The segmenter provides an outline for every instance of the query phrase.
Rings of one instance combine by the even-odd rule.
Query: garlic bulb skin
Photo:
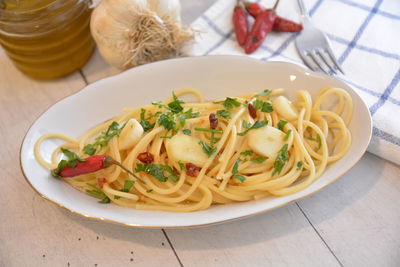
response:
[[[92,13],[90,25],[92,35],[103,58],[111,65],[121,69],[126,69],[135,66],[151,62],[168,58],[182,47],[184,42],[192,38],[192,33],[182,28],[180,22],[180,0],[102,0]]]

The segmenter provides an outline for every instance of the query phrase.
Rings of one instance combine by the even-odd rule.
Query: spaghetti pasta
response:
[[[329,164],[340,159],[349,149],[351,142],[351,134],[348,128],[352,115],[353,106],[351,96],[343,89],[327,87],[322,89],[313,99],[309,92],[302,90],[297,91],[297,101],[293,103],[283,96],[284,89],[266,90],[259,94],[249,94],[234,98],[228,97],[220,101],[206,102],[199,91],[192,89],[182,89],[164,102],[156,102],[141,108],[125,108],[122,114],[89,130],[78,140],[56,133],[47,134],[38,139],[35,145],[35,157],[42,166],[49,169],[57,169],[59,165],[59,154],[67,149],[73,151],[82,158],[91,155],[106,155],[121,163],[129,172],[116,166],[110,166],[94,172],[63,179],[72,186],[93,196],[101,199],[101,203],[113,203],[121,206],[138,209],[180,212],[188,212],[206,209],[215,204],[224,204],[241,201],[248,201],[269,196],[280,196],[293,194],[307,187],[321,175]],[[63,139],[66,143],[54,150],[50,162],[45,161],[40,153],[40,146],[43,141],[50,138]],[[185,94],[193,94],[199,101],[194,103],[185,103],[177,97]],[[210,127],[210,113],[213,119]],[[133,172],[135,177],[128,173]]]

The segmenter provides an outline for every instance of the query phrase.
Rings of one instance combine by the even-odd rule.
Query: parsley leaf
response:
[[[97,202],[99,203],[104,204],[107,204],[111,202],[110,200],[103,191],[96,186],[92,184],[88,183],[86,184],[92,188],[94,189],[92,190],[86,190],[86,193],[93,197],[97,198],[101,198],[101,200]]]
[[[67,165],[67,160],[61,160],[58,164],[57,168],[52,170],[51,171],[51,175],[56,178],[61,178],[61,176],[59,174],[60,171],[64,169]]]
[[[301,170],[302,166],[303,166],[303,162],[301,161],[299,161],[298,163],[297,161],[296,170]]]
[[[147,193],[149,193],[153,192],[153,189],[150,189],[146,190]]]
[[[257,99],[256,99],[253,103],[254,108],[263,112],[268,113],[272,112],[273,111],[273,107],[272,106],[269,102],[265,102],[261,100]]]
[[[80,158],[77,154],[67,149],[63,148],[61,148],[61,152],[68,158],[67,165],[71,167],[71,168],[75,168],[78,161],[80,162],[84,162],[85,160]]]
[[[223,101],[217,102],[215,103],[222,103],[223,106],[227,109],[231,109],[235,107],[239,107],[241,104],[236,98],[232,98],[228,97]]]
[[[179,161],[178,163],[181,171],[185,171],[186,169],[185,164],[183,162]]]
[[[221,133],[224,131],[220,130],[205,128],[194,128],[194,130],[199,131],[214,133]]]
[[[279,150],[277,158],[275,159],[274,166],[274,170],[271,175],[280,174],[285,164],[289,157],[288,152],[288,144],[286,144]]]
[[[173,113],[170,112],[168,113],[161,114],[158,120],[159,125],[163,126],[167,131],[173,130],[176,125],[176,123],[174,119]]]
[[[308,136],[307,139],[313,141],[317,142],[317,150],[319,150],[320,149],[322,145],[322,141],[320,136],[318,133],[316,138],[311,137],[313,136]]]
[[[282,131],[283,131],[284,127],[287,123],[288,122],[284,120],[280,120],[278,123],[278,129]]]
[[[268,159],[265,157],[257,157],[259,158],[254,158],[250,159],[250,161],[261,164],[262,163]]]
[[[246,150],[242,152],[241,151],[240,155],[247,156],[252,156],[253,155],[253,151],[251,150]]]
[[[283,139],[285,141],[287,141],[292,131],[293,130],[289,129]]]
[[[140,120],[139,122],[143,128],[144,131],[146,132],[154,128],[155,124],[156,123],[150,123],[149,119],[153,116],[149,116],[147,119],[145,116],[146,110],[142,108],[141,111],[140,116]]]
[[[120,191],[128,193],[132,187],[135,183],[135,181],[133,180],[125,180],[123,189]]]
[[[183,111],[183,107],[180,105],[184,103],[183,101],[178,99],[176,95],[173,93],[173,101],[167,104],[168,109],[172,111],[171,112],[175,113],[179,113],[179,112]]]
[[[246,130],[236,135],[243,136],[249,132],[250,130],[255,129],[257,129],[265,126],[269,123],[266,121],[254,121],[256,122],[252,125],[249,123],[245,121],[243,121],[242,124],[245,129],[246,127]]]
[[[190,137],[191,133],[191,130],[187,129],[185,129],[181,131],[186,135],[189,135]]]
[[[232,171],[233,177],[237,179],[241,182],[243,182],[247,179],[242,175],[239,175],[238,173],[238,169],[239,163],[242,161],[239,159],[237,159],[233,167]]]
[[[135,172],[142,172],[142,171],[153,176],[158,180],[161,182],[166,182],[168,178],[172,179],[175,182],[179,180],[178,176],[175,172],[171,167],[167,165],[157,164],[142,164],[138,163],[136,166]]]
[[[257,96],[267,96],[272,93],[272,91],[267,89],[265,90],[261,93],[257,94]]]
[[[210,157],[212,154],[216,152],[216,148],[213,147],[207,144],[202,141],[199,142],[199,143],[202,147],[203,152],[207,154]]]
[[[124,127],[125,127],[126,123],[120,127],[118,123],[114,121],[109,126],[107,130],[102,132],[95,140],[94,144],[89,144],[84,147],[83,150],[87,155],[94,155],[98,148],[107,146],[110,140],[116,136],[119,136]]]
[[[225,119],[228,120],[231,118],[231,112],[227,110],[218,110],[216,113],[216,115]]]

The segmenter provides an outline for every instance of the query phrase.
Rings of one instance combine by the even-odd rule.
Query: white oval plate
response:
[[[334,181],[354,166],[365,152],[371,137],[371,118],[367,107],[355,91],[346,84],[332,77],[314,73],[294,64],[279,62],[263,62],[243,56],[208,56],[168,60],[137,67],[115,76],[97,82],[55,104],[40,116],[27,132],[21,148],[21,165],[27,180],[41,196],[74,213],[88,217],[137,227],[191,227],[223,222],[264,212],[297,200],[318,191]],[[34,144],[41,135],[52,132],[62,133],[76,138],[89,128],[120,113],[123,107],[138,107],[157,100],[163,100],[169,96],[173,90],[190,87],[200,90],[208,100],[229,96],[234,96],[250,92],[257,92],[266,89],[284,88],[290,99],[296,90],[305,89],[313,94],[325,86],[341,87],[349,92],[354,102],[354,113],[350,126],[353,141],[349,151],[341,160],[329,166],[319,179],[303,191],[284,197],[273,197],[259,200],[212,207],[206,210],[189,213],[172,213],[168,212],[135,210],[114,205],[104,205],[97,203],[97,200],[50,176],[49,171],[39,165],[33,156]],[[49,159],[51,151],[59,142],[52,139],[42,144],[41,151],[45,158]]]

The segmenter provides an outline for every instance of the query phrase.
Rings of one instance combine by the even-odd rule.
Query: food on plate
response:
[[[166,59],[179,52],[184,43],[193,37],[192,31],[181,24],[180,11],[180,4],[179,0],[165,0],[161,1],[153,0],[103,0],[93,11],[90,24],[91,32],[102,57],[111,65],[121,69],[125,69],[155,61]]]
[[[35,144],[35,156],[39,163],[50,170],[53,176],[98,199],[100,203],[114,203],[121,206],[139,209],[185,212],[207,209],[212,205],[252,200],[270,196],[281,196],[293,194],[306,188],[321,175],[329,164],[340,159],[347,151],[351,143],[351,134],[348,128],[352,115],[353,106],[351,96],[344,89],[328,87],[322,89],[313,97],[306,90],[297,90],[295,102],[284,96],[284,89],[266,90],[257,94],[248,94],[236,97],[228,97],[209,102],[195,89],[182,89],[165,102],[155,102],[139,108],[125,108],[122,114],[89,130],[77,140],[57,133],[44,134]],[[40,152],[40,144],[48,138],[57,138],[67,141],[52,153],[51,162],[44,160]],[[198,98],[198,102],[186,103],[179,97],[185,94],[192,94]],[[58,160],[61,153],[65,159]],[[326,106],[333,101],[334,105]]]

